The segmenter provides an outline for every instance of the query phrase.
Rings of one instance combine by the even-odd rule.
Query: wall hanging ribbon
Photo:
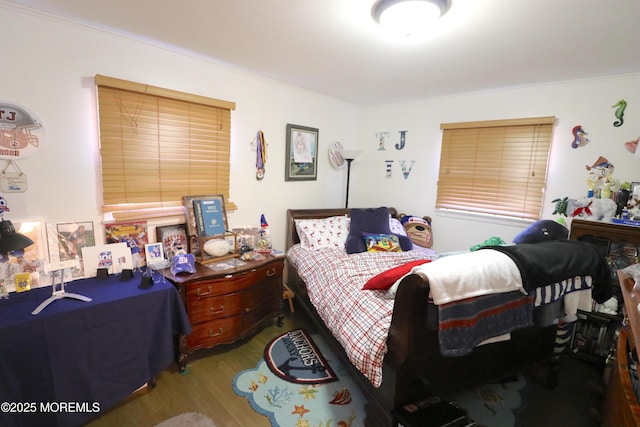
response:
[[[256,175],[256,179],[260,181],[264,178],[265,173],[266,153],[266,144],[264,140],[264,133],[260,130],[257,134],[256,141],[257,139],[256,148],[256,169],[257,167]]]

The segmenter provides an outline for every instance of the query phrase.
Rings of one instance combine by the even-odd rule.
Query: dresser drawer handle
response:
[[[199,296],[205,296],[212,293],[213,292],[211,286],[208,286],[208,291],[206,292],[201,292],[201,290],[199,287],[196,291],[196,294]]]
[[[223,329],[219,327],[218,332],[214,332],[213,330],[209,330],[209,335],[210,337],[214,337],[219,336],[223,334]]]
[[[275,276],[276,274],[276,269],[274,268],[268,271],[267,272],[267,277]]]
[[[224,312],[224,306],[220,306],[219,309],[216,310],[215,307],[210,307],[210,314],[219,314]]]

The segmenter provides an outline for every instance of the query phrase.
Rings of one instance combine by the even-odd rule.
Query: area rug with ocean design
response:
[[[267,417],[273,427],[342,427],[363,425],[365,417],[364,407],[365,401],[349,372],[332,352],[319,335],[310,335],[302,328],[285,333],[275,338],[266,346],[263,359],[259,360],[256,367],[238,372],[232,382],[233,391],[238,395],[246,398],[254,411]],[[504,381],[480,386],[465,391],[441,397],[466,411],[468,419],[476,421],[475,427],[515,427],[519,425],[517,415],[523,408],[522,392],[528,383],[522,374]]]
[[[305,427],[309,426],[338,427],[363,425],[365,416],[364,407],[364,399],[347,370],[319,336],[308,334],[303,328],[284,333],[270,342],[265,349],[264,358],[257,363],[256,367],[239,372],[233,379],[232,386],[235,393],[246,398],[253,410],[268,417],[273,427]]]

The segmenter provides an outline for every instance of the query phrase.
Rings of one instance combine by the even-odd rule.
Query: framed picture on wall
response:
[[[319,129],[309,127],[287,124],[286,138],[285,181],[317,180],[318,142]]]

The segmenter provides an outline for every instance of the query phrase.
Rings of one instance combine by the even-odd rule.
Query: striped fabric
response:
[[[536,288],[534,304],[537,307],[545,304],[549,304],[563,297],[567,294],[576,291],[590,289],[592,285],[592,278],[589,276],[575,276],[557,283],[543,287]]]

